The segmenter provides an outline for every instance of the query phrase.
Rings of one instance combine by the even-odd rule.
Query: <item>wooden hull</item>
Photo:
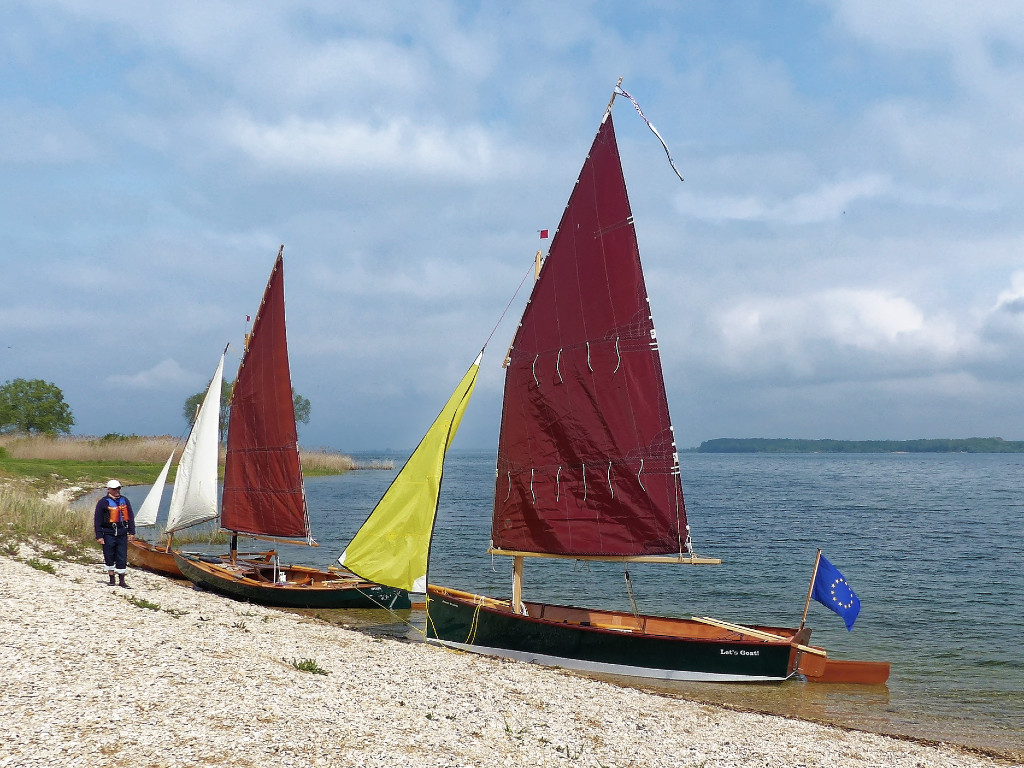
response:
[[[342,569],[325,571],[303,566],[280,566],[278,572],[285,574],[286,582],[274,582],[274,564],[240,560],[233,565],[220,559],[175,552],[175,561],[185,578],[206,589],[236,599],[276,607],[334,609],[359,608],[382,608],[401,609],[411,607],[408,592],[367,582]]]
[[[772,627],[746,627],[747,633],[697,620],[666,618],[525,602],[526,616],[513,613],[508,602],[430,585],[427,595],[428,606],[427,639],[467,651],[595,673],[652,679],[718,682],[781,682],[798,675],[811,679],[824,675],[828,665],[823,649],[806,646],[811,631]],[[863,679],[832,679],[828,682],[885,682],[889,666],[866,662],[838,662],[847,665],[865,664]],[[886,676],[879,679],[882,665]]]
[[[164,575],[179,578],[184,578],[175,561],[172,553],[143,540],[137,538],[128,542],[128,561],[130,565]]]
[[[141,539],[137,538],[128,544],[128,562],[133,566],[171,577],[181,579],[185,578],[174,558],[172,551],[166,551],[162,546],[158,546]],[[269,551],[237,553],[237,557],[258,562],[269,562],[276,552]]]

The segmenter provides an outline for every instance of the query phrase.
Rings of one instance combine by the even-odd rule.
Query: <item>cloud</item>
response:
[[[418,125],[408,118],[396,117],[377,125],[355,121],[342,117],[326,120],[310,120],[292,116],[277,124],[260,122],[248,116],[236,114],[224,118],[218,129],[222,141],[264,166],[301,173],[371,172],[376,171],[393,172],[463,181],[477,181],[512,171],[519,164],[514,156],[483,128],[472,125],[452,130],[434,126]]]
[[[713,345],[704,351],[708,358],[731,370],[734,376],[833,380],[839,377],[859,378],[919,373],[924,366],[943,368],[971,346],[970,336],[962,333],[951,320],[941,317],[927,317],[920,307],[907,299],[879,289],[834,289],[780,298],[754,297],[737,303],[711,316]]]
[[[97,145],[91,136],[74,125],[71,116],[63,109],[43,107],[18,100],[0,101],[0,163],[26,166],[76,163],[94,161],[99,155]]]
[[[160,390],[180,388],[186,386],[202,387],[207,380],[203,376],[186,371],[173,359],[166,359],[146,370],[133,374],[111,374],[106,377],[106,382],[115,388],[133,390]]]
[[[835,220],[844,214],[846,209],[858,201],[877,199],[893,193],[892,179],[880,174],[867,174],[857,178],[821,184],[815,189],[780,199],[769,200],[762,196],[725,196],[711,197],[699,196],[689,189],[677,193],[675,199],[676,209],[685,215],[714,222],[731,221],[765,221],[780,224],[809,224]]]

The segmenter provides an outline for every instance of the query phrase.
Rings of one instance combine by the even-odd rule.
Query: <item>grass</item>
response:
[[[291,664],[296,670],[308,672],[314,674],[325,675],[329,674],[328,671],[320,667],[314,659],[306,659],[298,660],[293,657]]]
[[[22,542],[33,542],[44,545],[49,551],[61,553],[63,559],[79,561],[86,556],[86,546],[96,547],[94,536],[91,511],[71,510],[66,503],[47,501],[22,489],[10,488],[0,488],[0,550],[9,553],[16,553],[18,544]]]
[[[56,574],[56,569],[52,563],[42,561],[37,558],[33,558],[26,561],[26,564],[35,569],[52,574]]]
[[[143,598],[139,598],[132,596],[124,596],[124,599],[131,604],[137,607],[143,608],[154,611],[161,611],[159,604],[150,601]]]

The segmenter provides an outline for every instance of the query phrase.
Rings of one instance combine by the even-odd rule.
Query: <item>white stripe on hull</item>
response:
[[[460,643],[428,637],[427,642],[439,644],[454,649],[526,662],[587,672],[664,680],[707,682],[784,682],[788,677],[713,673],[640,667],[627,665],[590,661],[544,654]]]

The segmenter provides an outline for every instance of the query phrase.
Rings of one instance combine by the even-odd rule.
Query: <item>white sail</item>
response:
[[[215,519],[218,514],[218,489],[217,474],[219,451],[219,432],[220,406],[224,359],[223,353],[206,394],[180,459],[171,499],[166,531],[171,532]]]
[[[173,450],[159,475],[136,514],[135,520],[136,526],[151,526],[155,525],[169,469],[174,456]]]

